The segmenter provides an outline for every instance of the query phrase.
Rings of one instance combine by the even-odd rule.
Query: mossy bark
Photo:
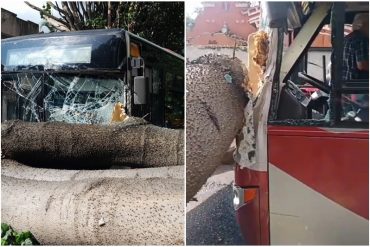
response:
[[[163,128],[141,122],[136,122],[131,120],[122,124],[117,124],[106,126],[96,125],[70,124],[58,122],[37,123],[33,123],[18,121],[13,121],[2,124],[2,153],[3,157],[16,160],[26,164],[41,167],[72,169],[88,169],[107,168],[112,166],[149,167],[174,166],[184,164],[184,141],[183,130],[178,130]]]
[[[242,85],[247,78],[246,71],[243,70],[240,60],[231,58],[224,56],[206,55],[193,62],[188,63],[186,67],[186,83],[187,93],[186,98],[187,102],[186,107],[186,173],[187,177],[186,198],[188,202],[191,199],[214,171],[219,164],[224,154],[228,149],[234,138],[241,129],[243,125],[244,116],[243,112],[247,101]]]

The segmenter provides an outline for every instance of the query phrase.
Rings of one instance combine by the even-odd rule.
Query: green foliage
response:
[[[47,4],[42,6],[42,11],[40,11],[40,16],[43,20],[44,17],[44,14],[48,14],[51,15],[51,5],[49,3],[45,3]]]
[[[2,223],[1,226],[1,245],[39,245],[39,243],[29,231],[19,233],[13,230],[9,225]]]
[[[134,8],[130,9],[131,13],[130,27],[130,31],[137,34],[146,39],[150,40],[159,45],[184,55],[184,2],[133,2]]]
[[[105,28],[106,22],[106,21],[102,16],[98,16],[98,17],[91,19],[87,20],[85,23],[86,27],[88,27],[88,29],[101,29]]]
[[[136,34],[157,44],[181,54],[184,54],[184,2],[146,2],[142,1],[132,2],[101,2],[86,1],[84,2],[61,2],[68,11],[67,12],[56,4],[45,3],[39,11],[42,18],[46,21],[45,14],[52,15],[52,8],[56,10],[60,15],[63,22],[59,22],[59,25],[65,26],[65,30],[101,29],[108,28],[122,28]],[[54,24],[49,23],[50,25],[45,24],[44,26],[50,27],[53,25],[58,30],[62,30]],[[55,20],[60,19],[59,16],[55,16]],[[51,32],[56,29],[50,28]]]

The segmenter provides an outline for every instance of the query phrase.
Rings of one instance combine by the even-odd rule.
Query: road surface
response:
[[[186,227],[186,245],[245,245],[245,242],[242,237],[236,221],[235,214],[232,202],[232,185],[234,173],[233,172],[233,165],[221,165],[216,171],[213,176],[208,179],[206,184],[202,188],[195,197],[198,201],[190,201],[187,206]]]

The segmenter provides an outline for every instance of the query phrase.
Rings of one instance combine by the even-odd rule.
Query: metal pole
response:
[[[331,63],[332,61],[331,72],[331,89],[329,105],[330,109],[330,125],[334,125],[340,122],[341,118],[342,105],[341,101],[342,75],[343,52],[344,34],[345,3],[346,2],[334,2],[332,7],[331,18],[331,24],[332,34],[331,38],[332,46]]]

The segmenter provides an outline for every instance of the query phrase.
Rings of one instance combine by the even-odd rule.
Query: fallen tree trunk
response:
[[[105,168],[113,166],[153,167],[183,165],[183,154],[184,144],[183,130],[167,129],[140,122],[136,122],[130,118],[131,120],[122,124],[118,124],[106,126],[96,125],[70,124],[58,122],[33,123],[18,121],[13,121],[2,124],[2,151],[3,157],[20,161],[20,162],[35,166],[69,169],[90,169]]]
[[[176,166],[152,168],[130,169],[117,169],[95,170],[63,170],[57,169],[35,168],[20,163],[14,160],[3,159],[1,161],[1,174],[5,176],[20,179],[26,179],[38,181],[60,182],[63,181],[78,180],[98,178],[119,178],[123,179],[132,178],[144,179],[149,178],[171,178],[184,179],[184,166]]]
[[[206,55],[186,65],[186,78],[187,98],[186,111],[186,171],[187,177],[186,198],[188,202],[191,199],[214,171],[219,164],[224,154],[228,149],[233,139],[241,129],[243,125],[244,116],[243,112],[247,101],[242,86],[247,77],[244,73],[240,60],[236,59],[232,59],[225,56]]]
[[[59,182],[39,181],[27,179],[19,179],[2,175],[1,211],[2,215],[2,222],[8,223],[13,226],[15,230],[22,230],[27,229],[32,232],[38,241],[45,245],[183,245],[184,210],[183,203],[183,180],[175,178],[108,178],[104,177],[65,181]]]

